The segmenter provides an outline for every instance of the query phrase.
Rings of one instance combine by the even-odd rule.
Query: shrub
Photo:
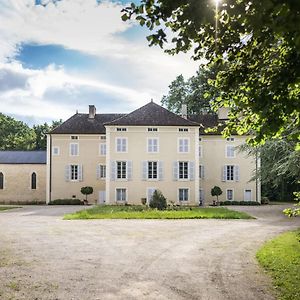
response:
[[[211,194],[212,196],[216,196],[217,198],[217,202],[218,200],[218,195],[219,197],[222,193],[222,191],[220,187],[218,186],[214,186],[211,190]]]
[[[86,196],[85,202],[86,201],[87,203],[87,196],[93,193],[93,188],[89,186],[85,186],[87,187],[82,187],[81,189],[81,193]]]
[[[79,199],[56,199],[51,201],[50,200],[49,205],[81,205],[84,203]]]
[[[151,198],[149,206],[152,208],[157,208],[159,210],[165,210],[167,207],[167,203],[166,199],[163,195],[159,190],[155,190]]]
[[[261,204],[269,204],[270,202],[268,197],[262,197],[261,200]]]
[[[147,201],[147,198],[141,198],[141,201],[142,205],[146,205]]]
[[[255,201],[222,201],[221,200],[220,205],[226,206],[227,205],[242,205],[255,206],[260,205],[260,203]]]

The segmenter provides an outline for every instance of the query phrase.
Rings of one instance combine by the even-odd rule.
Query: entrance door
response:
[[[106,192],[104,191],[99,191],[99,198],[98,203],[101,204],[105,204],[106,198]]]
[[[252,201],[252,190],[248,189],[250,190],[246,189],[244,192],[244,201]]]

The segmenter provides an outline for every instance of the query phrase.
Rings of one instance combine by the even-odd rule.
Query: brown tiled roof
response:
[[[62,124],[49,133],[54,134],[105,134],[105,128],[103,124],[119,118],[125,115],[123,114],[96,114],[94,119],[89,119],[89,114],[77,113],[67,120]]]
[[[188,118],[190,120],[199,124],[200,124],[200,126],[199,133],[202,135],[220,135],[225,126],[225,125],[224,121],[218,119],[218,116],[215,114],[205,114],[201,115],[189,115]],[[215,128],[213,127],[217,127],[217,131],[211,132],[205,132],[205,129],[211,128]]]
[[[113,121],[107,123],[104,125],[115,126],[196,126],[200,125],[190,120],[184,118],[171,112],[157,104],[153,102],[149,102],[149,103],[128,114]]]

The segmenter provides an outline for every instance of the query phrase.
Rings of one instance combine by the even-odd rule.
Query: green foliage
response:
[[[3,211],[11,209],[19,208],[21,207],[11,206],[1,206],[0,208],[0,212]]]
[[[222,189],[218,186],[214,186],[211,190],[211,194],[212,196],[216,196],[217,197],[217,201],[218,201],[218,197],[222,194]]]
[[[294,192],[295,200],[298,201],[299,201],[297,204],[295,204],[293,208],[290,208],[286,209],[283,211],[287,216],[292,217],[300,216],[300,197],[300,191],[298,192]]]
[[[159,210],[165,210],[167,207],[167,203],[166,199],[163,194],[159,190],[155,190],[151,198],[149,206],[151,207],[149,208],[155,208]]]
[[[194,49],[194,59],[205,58],[209,64],[217,64],[222,69],[226,64],[226,70],[218,72],[216,79],[209,82],[219,91],[217,96],[214,89],[210,95],[214,110],[222,106],[231,107],[230,119],[224,132],[226,136],[234,133],[243,134],[254,133],[253,143],[261,142],[271,137],[281,137],[285,129],[290,129],[290,133],[287,138],[298,142],[296,148],[300,149],[299,135],[300,131],[300,46],[300,2],[291,0],[245,1],[235,0],[221,1],[216,10],[215,1],[207,0],[142,0],[140,4],[133,4],[123,10],[124,14],[121,18],[125,21],[134,17],[143,26],[154,32],[147,37],[150,45],[168,46],[167,52],[173,54]]]
[[[0,150],[31,150],[34,148],[35,134],[33,130],[29,126],[22,122],[18,121],[13,118],[0,113]]]
[[[255,201],[220,201],[219,205],[234,205],[251,206],[256,206],[260,205],[260,203]]]
[[[179,210],[161,210],[153,209],[140,205],[123,206],[111,205],[103,205],[99,206],[95,206],[89,209],[80,211],[75,213],[65,215],[64,219],[68,220],[81,219],[252,219],[254,218],[243,212],[239,212],[226,209],[228,208],[210,208],[188,207],[183,207]]]
[[[86,202],[87,200],[87,196],[93,193],[93,188],[90,186],[86,186],[81,188],[81,193],[86,196]]]
[[[71,199],[56,199],[49,202],[49,205],[82,205],[83,203],[82,201],[78,199],[73,199],[73,198]]]
[[[142,205],[146,205],[147,203],[147,198],[141,198],[141,201]]]
[[[267,271],[273,279],[273,282],[276,288],[279,293],[278,298],[284,300],[300,299],[299,279],[300,261],[300,245],[299,240],[300,234],[300,230],[297,231],[289,232],[280,235],[276,238],[266,243],[258,252],[256,256],[259,262]]]

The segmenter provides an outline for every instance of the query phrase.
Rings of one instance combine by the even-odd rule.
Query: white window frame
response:
[[[253,190],[249,188],[245,189],[244,190],[244,201],[253,201]],[[250,191],[251,193],[250,197],[251,195],[250,200],[246,200],[246,196],[245,198],[246,194],[246,191]]]
[[[128,151],[128,138],[126,137],[116,137],[115,140],[115,151],[118,153],[127,153]],[[120,143],[120,147],[122,148],[118,149],[118,140],[122,141]],[[125,140],[125,151],[123,151],[124,144],[123,146],[123,144]]]
[[[75,182],[79,181],[79,165],[77,164],[70,164],[70,176],[69,174],[70,178],[70,181]],[[72,167],[77,167],[77,171],[76,172],[77,176],[78,177],[74,179],[74,178],[72,179],[73,172],[75,176],[75,170],[73,171],[72,172]]]
[[[79,143],[70,143],[69,154],[71,156],[79,156]],[[72,154],[72,148],[73,144],[75,146],[76,144],[77,148],[77,154]]]
[[[127,169],[128,165],[127,167],[127,161],[116,161],[116,180],[122,181],[127,180],[128,174],[126,173],[128,173]],[[119,162],[121,165],[121,171],[120,171],[121,176],[119,179],[118,174],[118,166]],[[125,162],[125,177],[123,177],[124,173],[123,172],[123,165]]]
[[[185,187],[181,187],[179,188],[178,189],[178,196],[177,198],[180,203],[185,203],[190,201],[190,189]],[[187,190],[187,199],[185,200],[180,200],[180,190]]]
[[[181,181],[186,181],[190,179],[189,161],[179,161],[177,162],[178,166],[178,180]],[[183,163],[183,178],[180,178],[180,163]],[[185,179],[185,167],[187,163],[187,176]]]
[[[228,158],[235,158],[236,156],[236,151],[235,146],[231,145],[226,145],[225,150],[225,157]],[[232,154],[233,154],[232,156],[227,154],[232,153],[229,151],[233,151]],[[228,150],[231,149],[233,150]]]
[[[58,146],[53,146],[52,149],[52,155],[55,156],[59,156],[60,154],[60,147]]]
[[[226,189],[226,201],[234,201],[234,189],[233,188],[230,188]],[[231,191],[232,191],[232,199],[229,199],[228,196],[228,192]]]
[[[225,165],[226,167],[226,182],[231,182],[235,181],[235,165]],[[232,179],[228,179],[228,177],[231,177],[231,176],[227,176],[231,174],[228,174],[229,167],[232,167],[232,174]]]
[[[99,156],[106,156],[106,143],[99,143]]]
[[[185,154],[190,152],[190,139],[188,137],[182,138],[181,137],[179,138],[178,139],[177,152],[180,154]],[[187,141],[187,144],[184,142]],[[182,146],[182,151],[181,152],[181,148]],[[182,141],[182,145],[181,144]],[[187,150],[186,148],[187,146]]]
[[[152,181],[152,180],[154,181],[158,181],[159,179],[159,161],[153,161],[149,160],[151,161],[147,161],[147,180]],[[155,162],[156,164],[156,178],[149,178],[149,164],[152,164],[152,177],[154,174],[154,170],[153,166]]]
[[[147,153],[159,153],[159,138],[157,137],[148,137],[147,140]],[[154,148],[153,141],[156,141],[156,151],[153,150],[155,150]],[[152,141],[151,144],[152,144],[150,148],[150,141]]]
[[[99,164],[99,178],[101,179],[105,179],[106,177],[106,165]]]
[[[115,201],[118,202],[122,203],[126,203],[128,198],[128,192],[126,188],[122,187],[119,187],[115,189]],[[125,190],[125,195],[125,200],[118,200],[118,190]],[[124,191],[123,191],[121,196],[123,196],[123,193]]]

